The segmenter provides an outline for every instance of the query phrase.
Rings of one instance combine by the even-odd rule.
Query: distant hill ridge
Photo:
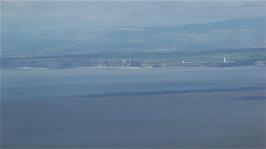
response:
[[[62,30],[59,29],[55,31],[23,32],[19,33],[3,32],[2,47],[2,54],[13,55],[39,55],[53,53],[65,53],[105,51],[137,50],[164,49],[171,49],[179,51],[196,51],[200,49],[209,50],[243,48],[258,48],[265,47],[265,17],[253,17],[249,18],[244,18],[201,24],[192,24],[174,27],[175,26],[161,27],[117,27],[95,28],[81,28]]]

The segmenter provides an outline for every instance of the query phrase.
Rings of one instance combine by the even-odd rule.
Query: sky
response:
[[[114,1],[51,1],[45,0],[47,1],[1,1],[1,22],[3,30],[45,30],[56,29],[73,28],[96,27],[109,26],[107,27],[128,26],[143,26],[147,27],[152,26],[178,26],[186,24],[200,23],[213,22],[223,20],[248,17],[265,16],[265,1],[242,1],[238,0],[230,1],[229,0],[223,1],[201,1],[199,0],[193,1]]]

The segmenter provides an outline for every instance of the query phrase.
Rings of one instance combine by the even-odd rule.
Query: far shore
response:
[[[25,67],[7,68],[3,68],[0,70],[72,70],[70,69],[75,70],[95,69],[102,70],[134,70],[141,69],[145,70],[145,69],[149,70],[156,69],[182,69],[187,68],[191,69],[196,68],[236,68],[253,67],[262,67],[266,68],[266,65],[235,65],[237,66],[231,65],[233,66],[187,66],[169,67],[105,67],[101,66],[91,67],[79,67],[61,68],[54,68],[36,67]]]

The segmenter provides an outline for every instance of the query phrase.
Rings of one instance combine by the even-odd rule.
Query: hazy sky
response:
[[[13,30],[44,30],[49,29],[70,28],[104,26],[172,26],[195,23],[211,22],[221,20],[236,18],[259,16],[265,16],[265,1],[228,1],[213,2],[211,1],[196,1],[170,1],[166,2],[158,1],[132,1],[128,2],[116,1],[107,2],[99,1],[75,1],[59,1],[55,2],[49,1],[1,1],[2,13],[2,29]]]

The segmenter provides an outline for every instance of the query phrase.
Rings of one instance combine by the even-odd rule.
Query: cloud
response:
[[[10,30],[19,28],[24,29],[39,29],[62,28],[88,27],[95,26],[174,26],[186,24],[208,22],[237,18],[259,16],[265,16],[265,1],[240,1],[236,0],[232,1],[227,0],[221,1],[210,1],[194,0],[192,1],[143,1],[82,1],[33,1],[2,1],[2,16],[3,26]]]
[[[88,22],[95,20],[96,18],[96,16],[86,16],[82,18],[84,21],[90,21]]]

